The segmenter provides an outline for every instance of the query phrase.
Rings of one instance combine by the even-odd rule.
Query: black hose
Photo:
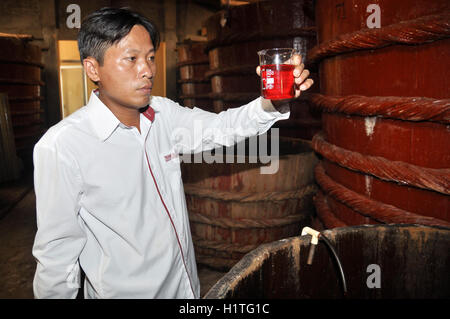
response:
[[[345,277],[341,262],[333,246],[329,240],[321,233],[320,232],[319,239],[323,240],[325,244],[329,247],[333,254],[339,268],[340,273],[341,277],[344,295],[344,298],[347,294],[347,286]]]

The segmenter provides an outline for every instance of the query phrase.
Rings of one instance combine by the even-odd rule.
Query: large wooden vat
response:
[[[219,269],[229,269],[249,251],[264,243],[298,234],[301,226],[310,224],[313,211],[312,197],[316,192],[312,168],[317,164],[317,159],[308,142],[298,139],[282,138],[280,142],[278,169],[275,174],[261,174],[260,168],[274,163],[251,162],[248,149],[245,158],[234,155],[231,161],[225,160],[221,163],[182,163],[182,174],[197,262]]]
[[[446,0],[427,1],[389,0],[372,1],[366,0],[350,1],[322,0],[316,2],[316,24],[319,44],[308,53],[309,60],[320,64],[321,94],[312,94],[310,101],[323,111],[322,120],[323,132],[313,138],[313,147],[324,159],[316,169],[316,179],[322,190],[316,199],[316,208],[325,228],[368,223],[417,223],[431,225],[450,225],[450,96],[448,71],[450,67],[450,3]]]
[[[205,52],[205,42],[200,42],[187,40],[177,45],[178,59],[177,67],[178,67],[180,78],[178,82],[181,87],[180,98],[183,102],[183,106],[194,107],[198,107],[207,110],[214,111],[213,102],[210,98],[211,86],[209,79],[204,75],[209,69],[209,63],[208,56]]]
[[[0,36],[0,80],[0,92],[4,92],[8,94],[16,146],[19,153],[30,153],[34,144],[42,134],[43,131],[41,115],[43,113],[41,109],[41,102],[43,99],[41,88],[44,84],[41,80],[41,71],[43,67],[41,60],[41,48],[30,43],[31,37],[9,35],[5,35]]]
[[[342,266],[347,288],[346,298],[367,299],[383,299],[450,298],[450,277],[447,272],[450,267],[450,229],[446,228],[403,224],[405,225],[368,225],[337,228],[323,232],[335,249]],[[311,265],[307,264],[311,236],[301,236],[278,241],[262,245],[248,254],[210,289],[204,298],[279,298],[299,299],[320,298],[331,299],[344,297],[341,275],[334,258],[324,243],[319,240]]]
[[[315,33],[312,1],[306,0],[278,0],[257,2],[232,8],[228,10],[219,12],[205,21],[208,41],[206,48],[209,55],[210,70],[206,73],[211,78],[212,94],[216,113],[231,107],[236,107],[249,102],[260,95],[260,80],[255,71],[259,62],[257,53],[259,50],[278,47],[295,48],[305,57],[307,51],[315,45]],[[310,139],[320,128],[320,115],[309,111],[309,106],[302,101],[296,101],[291,104],[291,116],[289,120],[278,122],[275,126],[280,128],[280,135]],[[317,76],[313,75],[317,81]],[[317,85],[314,89],[318,89]]]

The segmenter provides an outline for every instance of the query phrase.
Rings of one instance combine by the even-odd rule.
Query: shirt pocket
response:
[[[170,171],[174,170],[176,171],[180,171],[180,165],[181,161],[179,155],[175,153],[170,153],[166,152],[168,153],[163,153],[160,155],[162,164],[162,166],[166,169]]]
[[[166,186],[173,189],[174,188],[180,187],[181,179],[181,160],[178,154],[166,152],[160,154],[160,159],[161,165],[163,172],[163,178],[168,185]]]
[[[184,231],[182,215],[183,211],[181,203],[185,196],[182,184],[181,171],[181,160],[178,154],[175,155],[167,153],[162,153],[160,157],[162,164],[164,177],[163,178],[165,187],[162,195],[167,206],[169,213],[173,220],[177,234],[179,235],[182,243],[186,242]]]

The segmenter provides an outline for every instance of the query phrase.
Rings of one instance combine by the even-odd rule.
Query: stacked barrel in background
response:
[[[23,159],[26,165],[30,165],[32,150],[34,145],[43,133],[41,102],[43,99],[41,88],[44,84],[41,80],[41,72],[43,65],[41,62],[41,51],[40,47],[30,43],[31,37],[8,35],[0,37],[0,82],[0,92],[4,92],[8,94],[11,113],[14,136],[18,155]]]
[[[317,190],[313,175],[313,169],[318,160],[308,142],[299,139],[287,138],[279,138],[279,157],[271,160],[273,170],[272,174],[262,174],[261,170],[268,169],[262,162],[252,161],[247,147],[245,159],[237,155],[223,163],[182,163],[182,170],[184,186],[197,262],[218,269],[228,269],[241,259],[245,254],[264,243],[292,236],[298,235],[304,226],[310,225],[313,213],[313,196]],[[273,145],[271,139],[268,145]]]
[[[315,37],[314,18],[312,1],[304,0],[284,0],[282,1],[264,1],[236,7],[217,13],[205,21],[208,41],[206,48],[208,50],[210,69],[207,73],[211,80],[212,92],[215,111],[219,112],[228,108],[243,105],[260,96],[260,80],[255,71],[259,61],[257,53],[259,50],[278,47],[295,48],[305,57],[307,51],[315,45]],[[301,101],[292,103],[290,120],[278,122],[275,127],[280,126],[280,135],[310,139],[320,128],[320,115],[312,113],[307,104]],[[318,85],[313,89],[318,90]]]
[[[205,75],[209,68],[209,62],[207,54],[205,52],[205,42],[198,42],[187,40],[177,45],[178,59],[177,67],[178,67],[180,80],[178,82],[182,88],[179,96],[184,106],[193,107],[198,107],[206,110],[213,111],[213,103],[210,98],[211,88],[210,81]]]
[[[450,3],[446,0],[423,1],[391,0],[368,1],[321,0],[316,2],[316,23],[318,27],[318,46],[309,52],[308,58],[314,62],[320,62],[321,94],[314,94],[310,101],[323,111],[323,132],[313,138],[313,148],[323,156],[323,161],[316,167],[315,176],[322,191],[316,197],[316,210],[324,227],[331,228],[338,226],[372,223],[413,223],[450,226],[450,80],[448,75],[450,68]],[[375,29],[366,26],[377,26],[377,20],[382,23]]]

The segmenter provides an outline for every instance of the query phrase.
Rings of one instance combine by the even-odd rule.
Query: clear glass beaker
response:
[[[273,100],[286,99],[290,99],[295,97],[293,71],[295,67],[292,63],[292,57],[295,52],[294,48],[272,48],[258,51],[261,73],[261,94],[264,98]]]

